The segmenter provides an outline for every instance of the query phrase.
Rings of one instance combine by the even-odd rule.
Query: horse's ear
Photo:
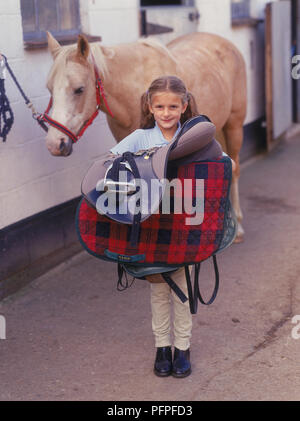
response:
[[[57,40],[53,37],[51,33],[47,31],[47,38],[49,51],[50,51],[54,59],[56,57],[58,53],[61,48],[61,47]]]
[[[81,57],[85,58],[86,60],[89,55],[90,49],[90,47],[87,39],[84,35],[80,35],[78,36],[77,49],[77,54]]]

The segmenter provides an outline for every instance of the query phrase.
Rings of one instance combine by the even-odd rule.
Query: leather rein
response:
[[[109,107],[104,93],[104,89],[94,57],[93,58],[94,69],[96,84],[96,100],[97,104],[95,112],[91,116],[82,126],[76,134],[74,133],[65,126],[57,121],[53,119],[49,116],[49,112],[52,107],[53,103],[52,95],[47,108],[43,114],[36,114],[35,117],[38,122],[45,131],[48,131],[48,128],[45,123],[47,123],[51,126],[57,129],[66,135],[71,139],[73,143],[76,143],[83,134],[88,127],[92,124],[94,120],[97,116],[99,112],[101,103],[101,97],[111,117],[114,117]]]

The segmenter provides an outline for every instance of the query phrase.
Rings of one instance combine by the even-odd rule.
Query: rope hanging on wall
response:
[[[11,109],[9,101],[6,95],[5,88],[5,72],[6,64],[5,59],[0,53],[0,139],[1,137],[4,143],[8,134],[12,127],[14,121],[14,117],[12,109]]]

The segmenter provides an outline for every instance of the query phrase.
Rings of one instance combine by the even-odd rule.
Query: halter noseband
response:
[[[114,117],[109,107],[105,96],[104,91],[103,85],[95,62],[94,57],[92,57],[94,66],[94,70],[96,82],[96,100],[97,104],[95,112],[92,115],[81,127],[77,134],[76,134],[71,131],[65,126],[57,121],[53,119],[49,116],[49,112],[52,107],[53,103],[53,98],[51,97],[47,108],[44,113],[36,116],[36,118],[39,123],[44,130],[48,131],[48,127],[43,123],[45,122],[57,129],[66,135],[71,139],[73,143],[76,143],[78,139],[82,136],[85,131],[92,123],[97,116],[98,115],[101,103],[101,97],[111,117]]]

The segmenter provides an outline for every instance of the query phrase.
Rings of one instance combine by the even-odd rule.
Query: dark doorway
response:
[[[294,56],[299,54],[300,30],[300,0],[292,0],[291,5],[291,58]],[[293,122],[300,122],[300,80],[292,78],[292,110]]]
[[[155,6],[172,5],[181,5],[183,1],[179,0],[141,0],[141,6]]]

